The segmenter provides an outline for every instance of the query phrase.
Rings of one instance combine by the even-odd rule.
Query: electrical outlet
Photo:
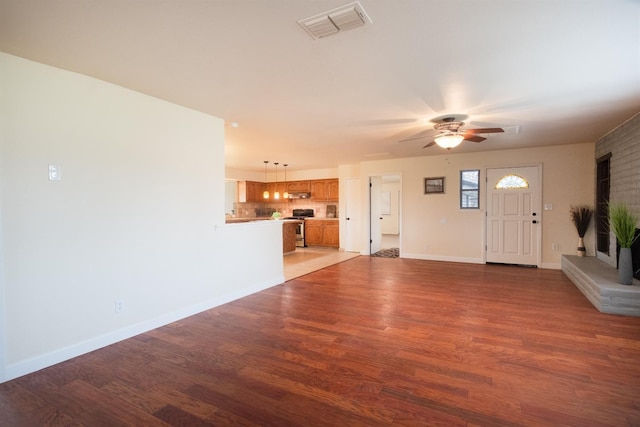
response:
[[[124,303],[122,300],[115,300],[114,304],[115,308],[115,313],[119,313],[123,312],[125,308]]]
[[[424,247],[425,250],[429,250],[430,249],[430,245],[429,244],[425,244]]]

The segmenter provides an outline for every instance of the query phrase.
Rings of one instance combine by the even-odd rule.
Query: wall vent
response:
[[[312,38],[317,39],[341,32],[359,27],[372,22],[359,2],[353,2],[338,8],[309,17],[298,21],[298,23]]]

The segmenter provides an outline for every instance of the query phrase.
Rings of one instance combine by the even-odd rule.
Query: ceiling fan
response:
[[[464,141],[476,142],[477,143],[484,141],[487,138],[477,135],[480,134],[501,133],[505,130],[501,128],[490,128],[460,129],[466,124],[452,115],[431,121],[437,122],[433,128],[439,132],[430,143],[426,144],[423,148],[427,148],[437,144],[439,146],[443,148],[450,149],[456,147]],[[422,133],[418,136],[400,141],[403,142],[426,138],[427,136]]]

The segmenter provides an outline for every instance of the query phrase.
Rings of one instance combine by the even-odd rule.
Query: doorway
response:
[[[519,167],[487,169],[486,230],[486,262],[532,266],[539,266],[541,259],[541,217],[540,213],[541,199],[541,166]]]
[[[397,174],[370,177],[369,185],[370,217],[369,244],[370,242],[369,254],[373,255],[389,257],[398,257],[400,252],[401,242],[401,176]]]

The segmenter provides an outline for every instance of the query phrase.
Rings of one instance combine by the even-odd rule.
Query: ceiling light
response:
[[[464,135],[457,133],[447,133],[436,136],[435,139],[436,144],[443,148],[449,149],[453,148],[457,146],[464,140]]]

